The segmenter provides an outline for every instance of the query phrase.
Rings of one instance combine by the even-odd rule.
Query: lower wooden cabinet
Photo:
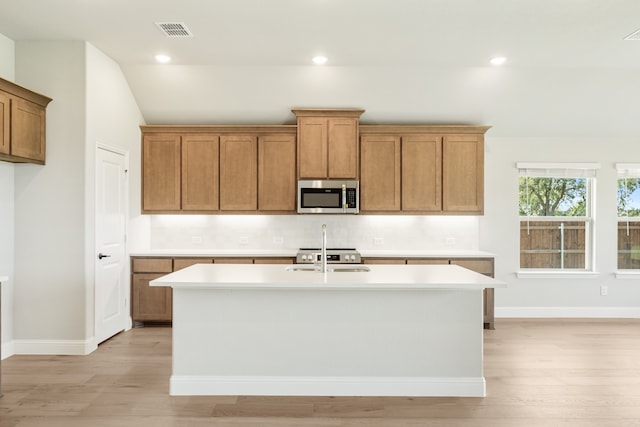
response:
[[[494,277],[494,258],[437,258],[433,257],[431,258],[363,258],[363,264],[412,264],[433,265],[452,264],[457,265],[490,277]],[[489,288],[484,290],[484,296],[483,300],[484,308],[484,329],[495,329],[494,300],[494,288]]]
[[[137,257],[131,257],[131,315],[134,325],[142,325],[146,323],[159,323],[170,324],[172,320],[172,289],[165,287],[150,287],[149,282],[166,274],[177,271],[195,264],[205,263],[230,264],[295,264],[295,257],[262,257],[258,258],[246,257]]]
[[[161,287],[150,287],[149,282],[173,271],[173,258],[132,257],[131,262],[131,315],[134,323],[141,322],[171,322],[172,318],[172,289]]]

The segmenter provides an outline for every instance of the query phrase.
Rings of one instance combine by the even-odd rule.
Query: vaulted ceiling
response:
[[[371,113],[363,121],[396,121],[473,122],[501,121],[500,111],[513,109],[513,101],[534,97],[539,88],[522,89],[522,86],[571,86],[565,96],[574,98],[601,81],[620,80],[595,89],[600,103],[613,91],[610,107],[622,114],[635,103],[624,104],[625,96],[635,94],[626,81],[640,72],[640,40],[623,40],[640,28],[640,0],[631,0],[168,0],[0,0],[0,33],[18,42],[36,40],[82,40],[90,43],[119,63],[148,123],[205,123],[270,121],[283,122],[293,120],[288,107],[312,106],[363,107]],[[156,27],[157,22],[182,22],[194,37],[168,38]],[[487,62],[494,56],[508,57],[500,72],[495,70]],[[169,54],[173,59],[167,66],[154,62],[156,53]],[[328,57],[327,65],[313,66],[311,58],[319,53]],[[547,98],[535,101],[534,112],[549,103]],[[571,105],[560,105],[560,112],[573,109]],[[449,96],[454,103],[442,101]]]

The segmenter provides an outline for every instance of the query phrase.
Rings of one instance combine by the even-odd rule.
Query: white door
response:
[[[98,344],[125,329],[128,322],[128,316],[126,292],[126,234],[127,202],[127,155],[114,150],[98,146],[96,152],[96,209],[95,232],[96,240],[95,263],[95,337]]]

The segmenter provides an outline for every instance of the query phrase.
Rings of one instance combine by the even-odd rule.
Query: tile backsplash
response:
[[[296,249],[300,247],[319,247],[321,240],[321,224],[327,224],[327,239],[329,247],[354,247],[360,250],[479,250],[479,217],[472,216],[342,215],[151,215],[149,223],[149,249],[227,249],[231,250],[252,249]]]

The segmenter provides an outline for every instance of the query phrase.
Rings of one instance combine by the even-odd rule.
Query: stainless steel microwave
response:
[[[297,209],[297,213],[328,214],[340,213],[349,214],[355,214],[359,212],[359,181],[355,180],[298,180]]]

